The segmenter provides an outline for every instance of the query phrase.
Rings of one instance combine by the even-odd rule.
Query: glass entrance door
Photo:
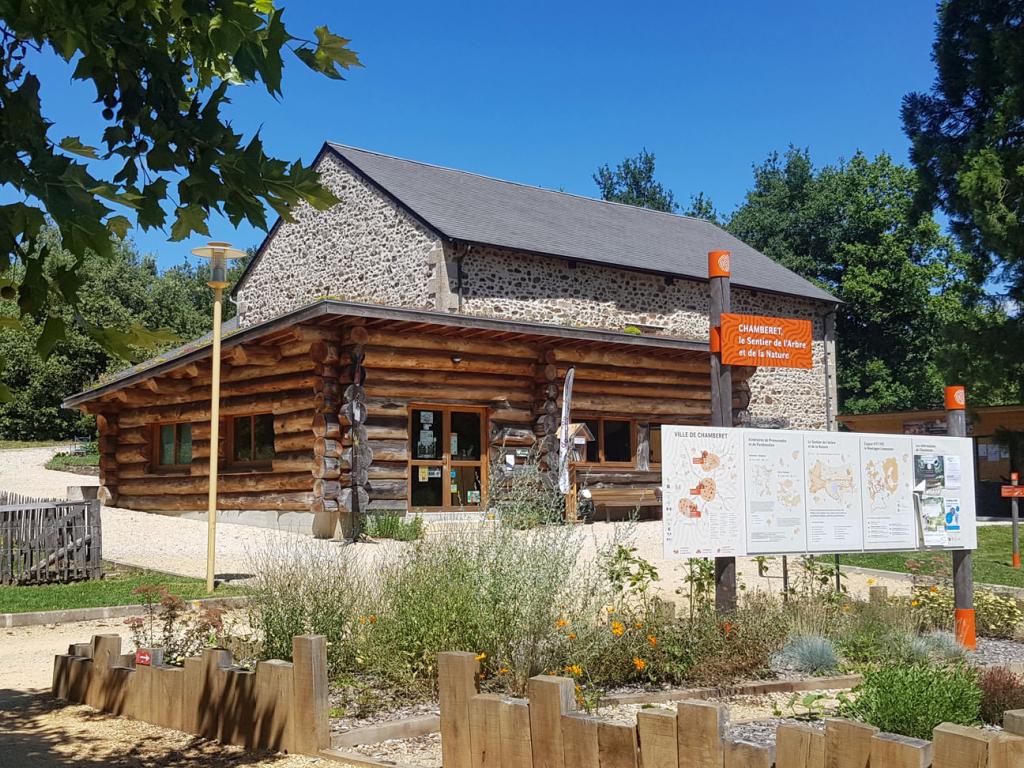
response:
[[[454,508],[479,509],[486,486],[485,410],[460,407],[417,405],[410,408],[409,436],[410,506],[415,509],[437,510]]]

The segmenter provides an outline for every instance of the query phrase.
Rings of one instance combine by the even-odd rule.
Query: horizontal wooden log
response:
[[[383,385],[418,383],[458,386],[477,386],[528,389],[536,378],[532,376],[511,376],[500,374],[421,370],[415,369],[402,370],[394,369],[381,369],[371,371],[366,384]]]
[[[378,347],[367,347],[364,365],[368,370],[368,382],[373,379],[373,370],[389,368],[402,369],[418,368],[424,370],[447,371],[463,371],[469,373],[495,373],[515,376],[532,377],[534,373],[534,364],[528,361],[471,355],[462,355],[411,349],[402,349]]]
[[[152,430],[148,427],[136,427],[128,429],[122,429],[114,436],[119,443],[127,445],[144,445],[149,443],[152,436]]]
[[[360,345],[365,345],[370,337],[367,330],[363,325],[352,325],[344,329],[342,336],[342,340],[344,344],[349,345],[353,344]]]
[[[238,381],[223,383],[220,390],[222,398],[238,396],[263,394],[270,397],[279,392],[290,390],[308,390],[311,395],[316,375],[310,371],[259,376],[267,372],[267,368],[252,368],[247,377]],[[169,394],[129,390],[125,408],[132,408],[203,402],[210,400],[211,392],[208,386],[193,387],[181,393]]]
[[[311,409],[274,415],[274,429],[275,433],[300,432],[312,429],[315,423],[317,414]]]
[[[318,412],[338,413],[343,400],[339,397],[322,391],[321,392],[311,393],[312,403],[314,410]]]
[[[140,477],[149,474],[149,464],[146,462],[138,463],[125,463],[116,465],[116,473],[118,477],[122,479]]]
[[[521,427],[512,427],[508,426],[491,430],[490,445],[529,446],[535,444],[536,438],[531,428]]]
[[[663,397],[711,401],[710,379],[701,386],[672,384],[645,384],[626,382],[618,382],[604,381],[600,382],[588,381],[575,381],[573,385],[574,398],[584,394],[609,395],[644,398],[659,398]]]
[[[408,466],[404,464],[394,463],[379,463],[375,460],[368,469],[368,478],[370,482],[377,480],[406,480],[408,477]]]
[[[312,478],[309,472],[301,472],[277,473],[268,471],[239,474],[222,474],[218,476],[218,492],[228,493],[237,492],[254,492],[269,493],[280,491],[312,489]],[[121,492],[129,496],[147,496],[169,494],[188,494],[201,493],[208,490],[208,478],[191,475],[158,475],[141,478],[121,479],[120,484]]]
[[[313,490],[314,496],[333,499],[337,497],[341,489],[340,481],[336,479],[313,479]]]
[[[336,378],[330,378],[319,372],[314,380],[312,389],[314,393],[323,392],[331,397],[340,398],[342,391],[342,383]]]
[[[408,494],[408,485],[407,480],[401,480],[397,479],[393,480],[374,479],[370,481],[370,488],[368,492],[370,500],[389,499],[405,499]]]
[[[148,446],[144,445],[126,445],[124,446],[119,446],[115,453],[117,464],[128,463],[146,462],[150,460]]]
[[[626,369],[607,366],[590,366],[580,365],[572,366],[561,364],[557,368],[557,381],[562,382],[569,368],[575,367],[574,378],[576,382],[591,381],[608,381],[691,386],[709,386],[710,374],[667,371],[655,369]],[[538,381],[543,381],[542,377],[538,377]]]
[[[312,342],[304,340],[289,342],[278,345],[283,359],[286,358],[301,356],[311,362],[313,361],[310,353]]]
[[[368,329],[366,340],[360,343],[373,347],[403,348],[413,350],[420,349],[466,355],[472,354],[485,355],[498,355],[510,358],[524,358],[530,361],[535,360],[537,355],[537,345],[504,341],[484,341],[465,339],[458,336],[445,336],[403,333],[373,329]]]
[[[311,393],[307,390],[224,398],[221,403],[221,412],[222,416],[245,415],[263,412],[270,412],[277,414],[308,410],[311,404]],[[210,406],[208,402],[201,403],[141,408],[123,412],[119,417],[124,427],[133,427],[158,422],[187,421],[193,422],[210,420]]]
[[[367,423],[363,428],[367,439],[372,440],[403,440],[408,438],[408,427],[404,424],[401,426],[393,426],[371,423]]]
[[[287,453],[297,451],[312,450],[316,439],[311,429],[292,433],[280,434],[275,434],[274,439],[274,447],[275,453]]]
[[[375,455],[368,443],[348,445],[343,450],[340,457],[342,462],[345,467],[349,467],[358,465],[369,466]]]
[[[245,345],[235,345],[228,350],[226,356],[232,365],[239,366],[247,365],[258,366],[269,366],[276,365],[281,359],[281,349],[274,347],[261,347]]]
[[[368,404],[358,401],[344,403],[339,410],[339,415],[341,422],[348,425],[357,424],[361,424],[365,422],[370,412]]]
[[[271,494],[231,493],[218,494],[217,509],[300,511],[308,511],[314,498],[311,492],[283,492]],[[200,511],[207,508],[208,498],[205,494],[196,494],[140,496],[127,496],[119,492],[117,504],[123,508],[147,511]]]
[[[310,505],[310,509],[314,514],[335,513],[339,511],[340,505],[338,500],[334,498],[328,498],[314,495],[314,498]]]
[[[311,452],[296,451],[277,454],[271,462],[274,473],[282,472],[312,472],[316,464],[315,458]]]
[[[532,423],[534,416],[532,409],[504,408],[494,408],[489,411],[489,422],[497,424],[509,424],[518,425]]]
[[[372,455],[373,461],[400,461],[409,459],[409,451],[408,442],[403,440],[369,440],[369,446],[372,451]]]
[[[550,350],[547,362],[555,364],[574,363],[625,368],[645,368],[666,371],[674,371],[710,374],[710,357],[708,353],[693,353],[689,356],[658,356],[624,350],[595,350],[576,347],[556,348]]]
[[[141,383],[143,387],[154,393],[165,394],[178,394],[188,391],[194,386],[193,382],[187,379],[172,379],[165,377],[153,377],[145,380]]]
[[[388,383],[375,381],[372,377],[367,380],[366,391],[368,398],[405,399],[441,403],[447,402],[480,405],[498,402],[509,403],[511,407],[522,406],[533,401],[534,395],[532,388],[528,386],[516,388],[448,385]]]

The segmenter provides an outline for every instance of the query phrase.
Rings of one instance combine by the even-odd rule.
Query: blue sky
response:
[[[228,114],[236,129],[248,133],[260,129],[269,151],[282,158],[311,160],[325,139],[502,178],[593,196],[597,191],[591,177],[599,163],[615,163],[644,147],[656,154],[658,175],[682,203],[702,189],[721,210],[732,211],[751,184],[751,165],[791,143],[809,148],[816,163],[825,164],[861,149],[872,155],[884,151],[905,162],[908,145],[899,121],[900,98],[908,91],[926,89],[934,77],[929,57],[936,9],[930,0],[838,2],[596,2],[377,2],[348,3],[278,0],[293,35],[322,23],[351,40],[366,66],[339,83],[314,74],[293,57],[287,57],[282,99],[276,102],[260,88],[235,88]],[[44,111],[55,123],[50,136],[80,135],[86,143],[96,143],[103,127],[90,88],[71,82],[66,68],[49,61],[42,68]],[[140,249],[157,254],[161,267],[173,266],[206,237],[171,244],[163,232],[133,233]],[[211,235],[243,247],[259,243],[263,233],[248,227],[235,231],[224,221],[212,221]]]

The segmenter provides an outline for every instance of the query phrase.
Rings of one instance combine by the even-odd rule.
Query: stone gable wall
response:
[[[461,269],[449,266],[448,296],[453,312],[580,327],[595,327],[621,330],[629,325],[704,342],[708,339],[709,290],[706,282],[679,279],[669,282],[664,277],[586,264],[571,265],[565,260],[478,246],[457,245],[448,249],[449,263],[461,262]],[[750,380],[751,402],[746,416],[749,426],[825,429],[827,425],[825,359],[826,350],[825,317],[828,306],[820,302],[738,288],[733,288],[732,311],[742,313],[779,315],[812,320],[814,367],[808,370],[761,367]],[[461,302],[457,276],[461,270]]]
[[[443,268],[443,250],[440,240],[423,225],[350,170],[330,152],[319,163],[322,182],[343,202],[328,211],[319,211],[304,203],[297,208],[294,222],[282,222],[236,294],[241,304],[240,327],[246,327],[326,297],[409,308],[430,309],[436,306],[437,271]]]

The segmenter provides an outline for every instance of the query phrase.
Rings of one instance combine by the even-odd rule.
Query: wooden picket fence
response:
[[[575,684],[571,679],[542,675],[529,680],[527,700],[478,692],[479,663],[471,653],[446,653],[438,658],[443,768],[773,768],[1024,768],[1024,709],[1006,713],[1003,732],[945,724],[934,729],[932,742],[879,732],[876,728],[844,719],[827,719],[824,730],[801,724],[779,724],[775,748],[723,738],[728,709],[707,701],[682,701],[675,710],[639,711],[635,725],[614,724],[576,711]]]
[[[265,749],[313,755],[330,746],[329,711],[325,637],[313,635],[293,637],[293,662],[274,660],[258,662],[254,671],[233,666],[231,652],[217,648],[206,649],[201,657],[187,658],[181,667],[162,664],[162,649],[141,649],[143,656],[121,653],[120,635],[95,635],[90,643],[72,644],[68,654],[55,656],[51,694],[57,699],[87,705],[95,709],[253,749]]]
[[[102,544],[99,500],[75,501],[37,499],[0,491],[0,584],[66,583],[79,580],[100,578]]]

